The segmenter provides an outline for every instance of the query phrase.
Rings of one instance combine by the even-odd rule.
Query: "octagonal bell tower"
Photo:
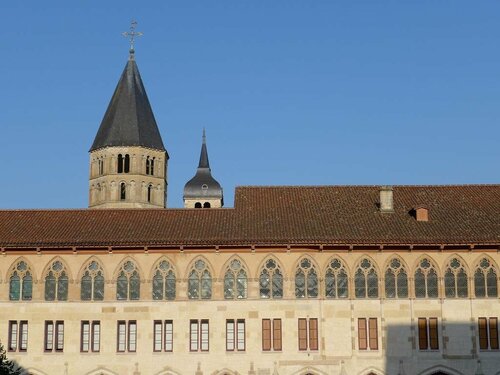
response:
[[[130,50],[130,55],[100,126],[90,151],[89,208],[166,208],[167,194],[167,165],[169,157],[164,145],[136,63],[132,44]]]

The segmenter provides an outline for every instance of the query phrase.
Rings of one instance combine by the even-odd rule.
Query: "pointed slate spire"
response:
[[[200,158],[198,168],[210,168],[209,163],[206,141],[205,128],[203,128],[202,145],[200,156]]]
[[[134,58],[134,54],[130,53],[129,59],[122,74],[106,112],[100,126],[90,151],[110,146],[140,146],[163,151],[166,151],[152,110],[136,63]]]

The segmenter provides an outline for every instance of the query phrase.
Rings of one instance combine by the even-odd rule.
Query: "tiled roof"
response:
[[[394,186],[394,213],[382,213],[378,210],[379,186],[260,187],[237,187],[235,197],[235,209],[157,209],[49,210],[0,210],[0,247],[112,246],[179,246],[230,245],[363,244],[500,244],[500,185],[466,185],[462,186]],[[419,222],[408,213],[412,208],[425,206],[429,211],[429,222]]]

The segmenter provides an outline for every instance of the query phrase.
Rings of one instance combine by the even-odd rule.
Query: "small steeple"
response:
[[[205,128],[203,129],[202,144],[200,155],[199,164],[195,176],[187,182],[184,188],[184,208],[219,208],[223,206],[223,191],[221,185],[212,177],[209,162],[206,140]]]

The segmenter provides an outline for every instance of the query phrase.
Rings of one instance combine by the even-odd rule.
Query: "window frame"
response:
[[[479,351],[491,351],[495,352],[500,350],[499,344],[498,325],[498,317],[478,317],[478,329]],[[485,322],[483,328],[481,328],[481,322]],[[483,340],[486,341],[486,347],[482,343]],[[494,322],[494,328],[492,328],[492,322]],[[481,337],[484,335],[485,333],[485,337]]]
[[[378,351],[379,349],[378,318],[370,317],[368,318],[358,318],[358,350],[363,351]]]
[[[317,318],[298,318],[298,351],[319,351],[319,326]]]
[[[246,324],[245,319],[226,319],[226,351],[231,352],[242,352],[246,351]],[[232,337],[231,337],[229,328],[232,324]],[[243,331],[240,331],[240,323],[243,327]],[[229,344],[232,340],[232,348],[229,347]],[[242,347],[240,347],[240,343],[242,343]]]

